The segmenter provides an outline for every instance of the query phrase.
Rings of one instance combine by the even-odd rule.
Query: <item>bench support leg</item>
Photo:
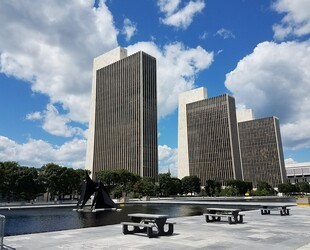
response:
[[[207,215],[205,215],[206,222],[212,222],[214,220],[210,220],[209,216]]]
[[[150,238],[156,237],[155,236],[153,233],[152,227],[148,227],[150,228],[147,228],[146,232],[147,230],[147,236]]]
[[[134,230],[128,230],[128,225],[123,225],[123,234],[126,234],[124,235],[129,234],[133,234],[134,232]]]
[[[174,225],[172,224],[168,224],[168,231],[164,233],[167,235],[172,235],[174,231]]]

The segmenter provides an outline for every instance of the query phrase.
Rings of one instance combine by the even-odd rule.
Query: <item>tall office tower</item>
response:
[[[236,118],[235,99],[229,95],[226,94],[188,104],[187,105],[187,126],[188,140],[189,172],[191,176],[194,175],[199,177],[201,181],[201,185],[205,185],[206,181],[210,179],[220,181],[223,185],[225,180],[232,179],[242,179],[242,172],[238,136],[238,131]]]
[[[186,176],[189,176],[189,170],[188,149],[187,127],[186,106],[187,104],[193,102],[206,99],[207,97],[207,89],[202,87],[195,89],[179,94],[178,103],[178,178],[181,179]]]
[[[97,171],[106,170],[124,169],[141,176],[147,176],[157,179],[158,173],[158,152],[157,129],[156,59],[153,57],[143,52],[139,52],[127,57],[127,51],[122,48],[117,48],[99,57],[94,59],[91,108],[91,115],[89,125],[89,133],[86,162],[86,169],[90,169],[96,176]]]
[[[239,131],[241,153],[243,170],[244,180],[252,182],[254,187],[256,187],[258,182],[261,181],[268,182],[271,186],[276,187],[279,183],[283,183],[286,179],[286,175],[280,131],[279,122],[278,118],[274,117],[270,117],[266,118],[247,121],[238,123]]]

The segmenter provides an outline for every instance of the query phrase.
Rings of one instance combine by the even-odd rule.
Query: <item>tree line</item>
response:
[[[157,184],[152,178],[148,177],[141,177],[123,169],[119,170],[101,171],[96,174],[97,179],[99,179],[103,183],[110,193],[114,198],[118,198],[129,195],[133,197],[150,196],[159,196],[161,197],[174,196],[179,194],[188,193],[192,194],[200,192],[200,179],[195,176],[189,176],[182,178],[182,180],[172,177],[170,173],[159,174]]]
[[[145,196],[155,196],[162,197],[182,195],[219,196],[242,196],[247,195],[256,196],[275,195],[276,191],[266,182],[259,182],[255,191],[252,183],[239,180],[226,180],[224,184],[214,180],[207,180],[205,184],[200,183],[200,179],[196,176],[187,176],[181,179],[172,177],[170,173],[163,173],[158,175],[158,183],[149,177],[141,177],[123,169],[118,170],[102,171],[96,173],[96,179],[101,181],[106,187],[113,198],[118,198],[128,196],[135,198]],[[16,162],[0,162],[0,199],[8,202],[21,200],[26,201],[34,200],[39,196],[46,194],[46,201],[57,199],[75,199],[79,196],[81,189],[81,185],[85,177],[85,170],[68,168],[53,163],[49,163],[39,168],[21,166]],[[288,183],[279,184],[278,188],[278,192],[287,194],[310,193],[310,185],[306,182],[300,182],[295,185]]]
[[[285,182],[287,183],[279,184],[278,187],[278,191],[285,194],[303,194],[310,193],[310,184],[307,182],[299,182],[295,184],[289,183],[291,182]]]
[[[97,179],[100,179],[114,198],[119,198],[123,196],[139,197],[144,196],[157,196],[162,197],[182,195],[216,196],[242,196],[246,195],[253,196],[270,196],[275,195],[279,192],[287,194],[300,193],[310,193],[310,185],[306,182],[301,182],[296,185],[289,183],[279,184],[278,191],[266,182],[261,181],[257,183],[257,188],[253,189],[252,181],[250,182],[239,180],[227,180],[223,183],[213,180],[207,180],[205,184],[203,185],[197,176],[186,176],[181,179],[171,177],[171,173],[163,173],[159,174],[157,184],[151,177],[141,177],[123,169],[119,170],[102,171],[97,173]]]
[[[63,199],[66,195],[70,198],[77,196],[80,191],[81,184],[85,176],[85,170],[63,167],[53,163],[49,163],[39,168],[20,166],[18,162],[0,162],[0,199],[8,202],[13,201],[31,201],[46,193],[47,195],[47,201],[55,199]]]

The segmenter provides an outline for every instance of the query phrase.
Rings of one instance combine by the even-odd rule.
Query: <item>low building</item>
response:
[[[304,163],[300,163],[286,164],[286,170],[288,181],[291,183],[306,182],[310,183],[310,162],[306,162]]]

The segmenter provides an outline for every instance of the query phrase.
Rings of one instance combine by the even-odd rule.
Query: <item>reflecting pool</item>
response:
[[[0,213],[6,217],[5,228],[5,236],[44,232],[63,230],[99,226],[115,224],[128,220],[128,213],[147,213],[166,214],[172,217],[200,215],[202,214],[206,206],[202,205],[176,204],[128,204],[122,208],[122,210],[118,212],[114,211],[103,211],[94,213],[76,212],[71,209],[74,207],[44,208],[38,208],[34,209],[30,208],[24,209],[0,210]]]

